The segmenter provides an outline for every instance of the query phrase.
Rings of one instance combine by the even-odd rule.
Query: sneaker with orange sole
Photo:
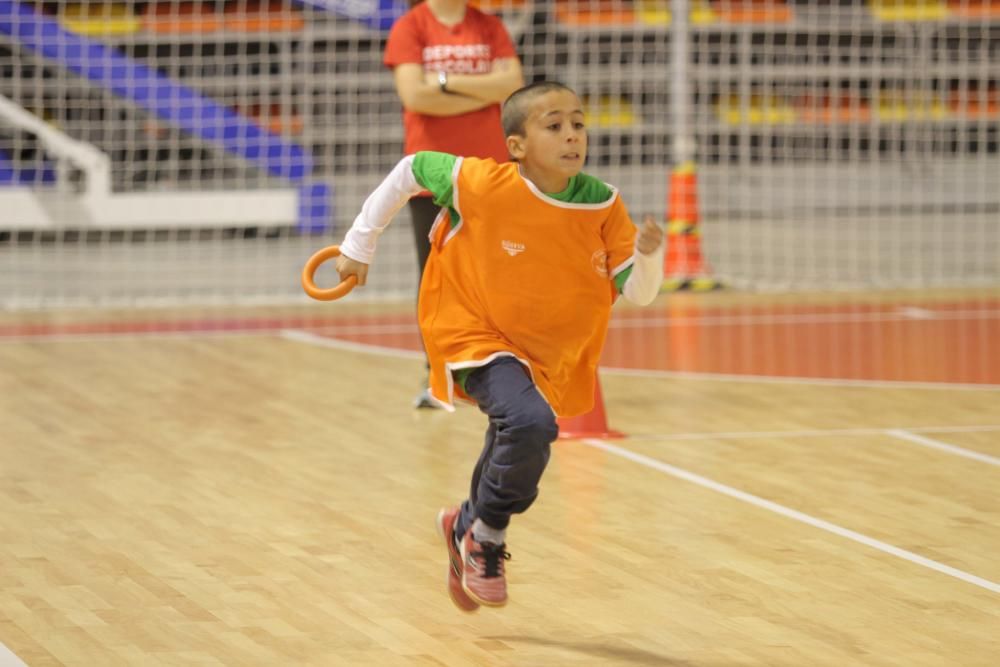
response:
[[[449,559],[447,579],[448,592],[454,604],[464,612],[474,612],[479,609],[480,604],[470,598],[462,586],[463,562],[454,538],[454,529],[460,510],[457,506],[450,508],[442,508],[438,513],[436,523],[438,532],[444,539],[447,547]]]
[[[505,550],[506,544],[480,543],[474,540],[471,527],[462,538],[460,548],[462,563],[462,588],[471,600],[481,605],[495,607],[505,606],[508,600],[505,573],[505,561],[510,559],[510,554]]]

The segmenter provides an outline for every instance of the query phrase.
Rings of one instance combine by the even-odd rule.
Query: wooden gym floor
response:
[[[0,314],[0,664],[59,665],[659,665],[688,667],[769,666],[995,666],[1000,643],[1000,298],[979,294],[753,296],[722,294],[668,296],[647,312],[622,309],[614,321],[602,383],[611,425],[630,434],[625,440],[558,441],[537,502],[509,531],[511,601],[507,608],[465,615],[453,608],[444,589],[445,556],[432,527],[437,507],[461,500],[480,445],[485,420],[474,408],[417,413],[409,407],[422,372],[410,316],[397,310],[322,305],[267,311],[155,311]]]

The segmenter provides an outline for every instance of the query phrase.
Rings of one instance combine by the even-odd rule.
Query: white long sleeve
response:
[[[373,259],[378,238],[394,217],[410,198],[424,189],[417,181],[413,173],[414,155],[408,155],[401,159],[385,179],[367,198],[340,246],[342,255],[359,262],[370,264]]]
[[[647,305],[655,299],[663,283],[663,262],[666,240],[665,238],[653,253],[646,255],[636,250],[633,256],[633,263],[632,270],[623,287],[622,294],[629,301],[638,305]]]

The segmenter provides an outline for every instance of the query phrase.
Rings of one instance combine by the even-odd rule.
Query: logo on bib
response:
[[[525,246],[524,244],[511,241],[503,240],[502,245],[503,249],[512,257],[517,255],[525,250]]]
[[[594,269],[601,277],[608,277],[607,255],[605,250],[601,249],[594,252],[591,258],[592,265]]]

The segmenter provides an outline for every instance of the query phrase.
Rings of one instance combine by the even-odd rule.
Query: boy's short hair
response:
[[[525,124],[528,114],[528,108],[530,101],[540,95],[554,91],[565,91],[576,94],[572,89],[561,83],[553,81],[541,81],[532,83],[513,92],[503,103],[501,114],[501,119],[504,136],[519,135],[524,136]]]

